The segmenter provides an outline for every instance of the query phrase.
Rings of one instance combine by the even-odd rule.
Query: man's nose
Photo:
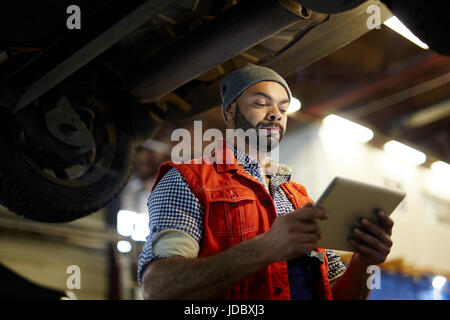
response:
[[[280,111],[277,106],[273,105],[272,105],[268,111],[266,116],[267,120],[272,121],[277,121],[281,120],[282,116],[281,112]]]

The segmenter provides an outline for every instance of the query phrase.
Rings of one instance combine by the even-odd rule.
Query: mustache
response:
[[[282,124],[276,123],[259,123],[256,127],[256,129],[262,129],[272,127],[278,127],[280,129],[280,133],[284,133],[284,128],[280,125]]]

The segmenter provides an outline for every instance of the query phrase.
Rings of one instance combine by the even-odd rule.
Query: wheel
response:
[[[130,175],[132,166],[133,144],[130,135],[124,133],[110,121],[101,115],[97,115],[91,132],[96,142],[95,151],[83,156],[76,165],[66,164],[54,155],[46,153],[39,145],[33,144],[14,116],[0,107],[0,203],[14,213],[28,219],[44,222],[69,222],[85,216],[102,208],[120,192],[127,182]]]

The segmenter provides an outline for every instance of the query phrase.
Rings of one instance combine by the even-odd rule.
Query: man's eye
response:
[[[254,103],[258,106],[262,106],[261,107],[263,106],[267,106],[267,104],[263,103]]]

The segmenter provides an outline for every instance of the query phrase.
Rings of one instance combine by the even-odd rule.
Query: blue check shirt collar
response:
[[[227,142],[228,147],[233,150],[234,155],[238,164],[243,166],[244,171],[250,175],[254,177],[268,189],[265,179],[258,161],[249,155],[241,151]],[[283,164],[273,161],[275,160],[269,159],[279,166],[280,169],[276,174],[271,177],[270,183],[270,187],[271,191],[277,188],[283,183],[291,179],[291,169],[287,166]]]

